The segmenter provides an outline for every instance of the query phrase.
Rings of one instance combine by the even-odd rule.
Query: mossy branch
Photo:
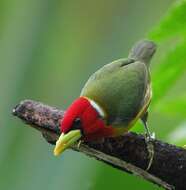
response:
[[[151,167],[147,172],[146,170],[149,160],[145,141],[143,136],[133,133],[128,133],[124,135],[116,138],[108,138],[101,142],[83,142],[80,147],[75,145],[71,148],[77,151],[84,153],[89,156],[93,157],[110,165],[121,170],[128,172],[141,177],[158,185],[167,189],[186,189],[186,150],[182,148],[157,140],[153,141],[155,153],[153,161]],[[60,133],[59,128],[59,121],[63,118],[64,112],[53,107],[48,106],[41,103],[30,100],[25,100],[18,104],[13,110],[13,114],[21,119],[28,124],[41,132],[43,136],[49,143],[54,144],[59,136]]]

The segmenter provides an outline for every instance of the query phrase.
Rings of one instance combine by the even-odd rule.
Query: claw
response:
[[[77,143],[78,150],[80,148],[82,141],[83,140],[79,140],[78,145]]]
[[[155,138],[155,134],[154,132],[151,134],[148,127],[147,122],[148,112],[146,112],[141,119],[144,125],[146,132],[145,137],[145,141],[147,145],[147,148],[149,161],[148,165],[146,169],[148,171],[150,168],[152,164],[154,156],[154,148],[153,141]]]
[[[151,138],[148,137],[146,138],[145,139],[147,146],[148,155],[149,161],[148,165],[146,169],[148,171],[150,168],[152,164],[154,157],[154,151],[153,138],[149,137]]]

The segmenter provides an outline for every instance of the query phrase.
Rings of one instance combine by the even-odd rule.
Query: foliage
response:
[[[186,76],[186,0],[180,0],[182,1],[177,1],[167,14],[162,20],[159,25],[152,30],[149,34],[149,38],[157,42],[159,48],[158,52],[160,56],[156,60],[158,64],[156,64],[153,70],[152,77],[154,93],[154,97],[152,103],[152,107],[156,107],[154,109],[167,117],[171,118],[176,120],[177,125],[171,127],[175,128],[185,122],[185,114],[186,88],[185,84]],[[179,139],[179,136],[177,136],[177,140],[174,138],[174,142],[179,143],[179,141],[183,141],[183,139]],[[182,127],[182,131],[186,131],[186,127]],[[171,135],[167,133],[167,137]],[[169,120],[167,124],[170,124]],[[180,138],[184,138],[181,135]],[[172,139],[167,139],[170,141]]]
[[[154,96],[154,103],[169,91],[171,88],[185,72],[186,62],[186,20],[185,14],[186,12],[186,1],[182,0],[177,2],[171,9],[166,16],[160,23],[149,35],[150,38],[158,43],[158,45],[164,44],[164,50],[166,52],[161,60],[160,58],[158,65],[156,69],[153,73],[153,81],[155,95]]]

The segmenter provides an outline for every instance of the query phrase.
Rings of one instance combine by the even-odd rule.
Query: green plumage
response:
[[[100,105],[105,111],[107,115],[106,121],[108,125],[112,125],[114,127],[128,126],[130,122],[134,119],[147,102],[149,102],[150,94],[150,76],[149,71],[148,64],[155,50],[155,45],[151,42],[147,41],[143,41],[136,44],[129,55],[129,58],[125,59],[121,59],[113,62],[104,66],[93,74],[89,79],[82,90],[81,96],[85,96],[92,99]]]

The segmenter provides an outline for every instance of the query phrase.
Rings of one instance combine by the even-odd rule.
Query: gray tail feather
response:
[[[150,61],[156,50],[156,44],[154,42],[147,40],[144,40],[137,42],[133,47],[130,52],[129,54],[129,58],[144,62],[147,66],[149,65]]]

